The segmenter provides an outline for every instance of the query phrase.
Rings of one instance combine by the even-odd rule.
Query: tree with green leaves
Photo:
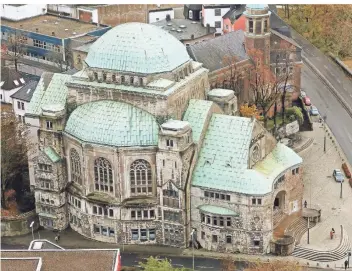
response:
[[[146,263],[144,263],[140,262],[139,264],[142,268],[143,270],[148,271],[189,271],[192,269],[180,268],[174,268],[171,263],[171,261],[165,258],[166,259],[161,259],[157,257],[152,257],[152,256],[148,258]]]

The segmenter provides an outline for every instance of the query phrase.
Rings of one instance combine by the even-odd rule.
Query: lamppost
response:
[[[34,232],[33,231],[34,221],[32,221],[30,225],[30,227],[32,231],[32,237],[34,241]]]
[[[340,184],[340,197],[342,200],[342,186],[343,182],[341,179]]]
[[[192,229],[191,236],[192,252],[192,265],[194,271],[194,264],[195,266],[194,261],[194,239],[195,229]]]
[[[309,232],[310,224],[310,218],[308,215],[308,223],[307,238],[307,244],[311,243],[310,242],[309,240],[310,238]]]
[[[323,122],[324,134],[324,153],[326,153],[326,124],[327,116],[325,115],[323,116],[324,124]]]
[[[350,256],[352,256],[351,251],[350,249],[347,253],[348,258],[347,259],[348,264],[347,265],[349,269],[349,267]]]

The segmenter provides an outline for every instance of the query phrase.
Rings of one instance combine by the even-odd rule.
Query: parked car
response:
[[[310,111],[310,115],[317,116],[319,115],[319,111],[318,111],[317,107],[316,107],[313,105],[312,104]]]
[[[336,182],[344,182],[344,176],[341,171],[342,170],[336,169],[333,171],[333,176]]]
[[[305,98],[307,96],[305,91],[301,90],[300,94],[301,98]]]
[[[306,106],[310,106],[311,104],[310,98],[307,96],[303,98],[303,101]]]

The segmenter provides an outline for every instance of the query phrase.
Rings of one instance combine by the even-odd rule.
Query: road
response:
[[[352,104],[352,79],[348,77],[340,67],[336,63],[315,47],[312,44],[291,28],[292,38],[302,47],[304,56],[322,73],[342,96],[348,104]]]
[[[318,76],[305,65],[302,70],[302,86],[307,93],[307,94],[311,99],[312,103],[317,107],[321,115],[327,115],[327,123],[337,140],[345,154],[348,160],[352,165],[352,119],[346,111],[341,105],[325,84],[321,81]]]

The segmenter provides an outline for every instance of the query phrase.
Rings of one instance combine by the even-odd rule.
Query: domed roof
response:
[[[90,67],[120,71],[146,74],[168,72],[187,62],[190,58],[184,45],[173,36],[166,31],[154,25],[139,23],[125,23],[117,26],[110,30],[99,38],[90,48],[85,61]]]
[[[68,120],[65,128],[65,132],[85,142],[113,146],[154,146],[158,144],[158,133],[159,127],[154,116],[143,110],[128,104],[114,101],[103,100],[84,104],[80,106],[72,112]]]
[[[257,10],[264,10],[269,8],[267,4],[248,4],[247,3],[246,8]]]

